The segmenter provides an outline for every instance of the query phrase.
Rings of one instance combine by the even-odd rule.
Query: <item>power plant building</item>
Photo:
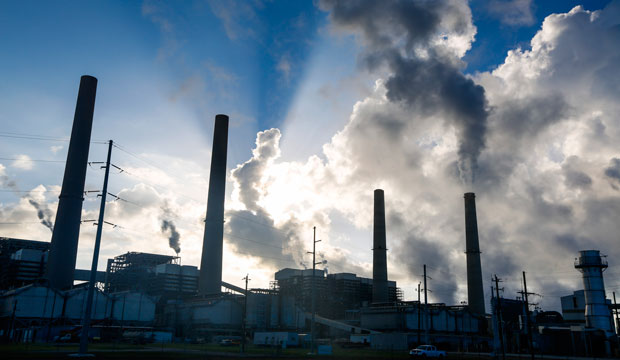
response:
[[[0,289],[12,289],[31,284],[42,278],[44,275],[50,243],[46,242],[0,237]]]
[[[110,292],[129,291],[127,290],[142,291],[151,295],[173,297],[195,295],[198,289],[198,270],[195,266],[179,265],[179,257],[146,253],[130,252],[108,260],[105,285],[106,291]]]
[[[358,309],[373,303],[373,279],[360,277],[351,273],[339,273],[326,275],[324,270],[316,269],[315,274],[315,282],[316,310],[319,315],[332,319],[345,319],[347,311]],[[278,291],[284,296],[294,297],[296,305],[307,311],[311,310],[312,276],[312,269],[297,269],[285,268],[275,273],[275,285]],[[402,292],[398,289],[395,281],[387,281],[388,301],[393,303],[401,300]]]
[[[367,336],[375,349],[407,349],[413,344],[434,343],[456,350],[490,350],[490,317],[486,314],[475,193],[464,193],[466,266],[468,301],[466,305],[424,304],[420,301],[404,301],[396,282],[388,280],[385,195],[382,189],[374,189],[372,248],[372,279],[350,273],[327,274],[326,270],[284,268],[277,271],[269,289],[245,289],[222,281],[224,212],[229,119],[227,115],[216,115],[215,122],[206,214],[200,266],[181,265],[179,257],[130,251],[108,260],[106,272],[97,272],[94,279],[103,286],[95,290],[92,316],[94,329],[108,335],[120,329],[165,329],[179,339],[201,339],[209,341],[219,336],[239,336],[242,328],[254,332],[281,331],[299,333],[315,328],[310,322],[316,320],[317,335],[325,337]],[[84,76],[81,80],[61,194],[51,243],[0,237],[0,335],[23,341],[47,341],[63,332],[77,333],[86,308],[87,284],[74,282],[90,279],[90,271],[75,268],[86,165],[88,156],[97,82],[94,77]],[[583,289],[560,299],[564,317],[558,313],[537,311],[530,313],[524,300],[491,299],[495,331],[501,326],[504,336],[513,345],[507,350],[520,352],[529,347],[527,335],[534,337],[537,348],[541,353],[575,338],[577,332],[583,333],[582,340],[575,340],[571,354],[595,355],[588,343],[605,344],[608,354],[614,330],[610,302],[605,296],[603,272],[609,265],[598,250],[583,250],[573,265],[582,273]]]

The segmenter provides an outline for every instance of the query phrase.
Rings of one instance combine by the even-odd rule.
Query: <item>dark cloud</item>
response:
[[[591,239],[571,233],[565,234],[556,235],[553,240],[557,243],[557,245],[564,249],[576,254],[581,250],[585,249],[589,249],[596,245]]]
[[[619,189],[618,186],[620,186],[620,158],[612,158],[610,161],[610,165],[605,169],[604,173],[609,179],[611,183],[613,188],[617,190]]]
[[[227,242],[235,246],[237,253],[256,257],[263,263],[279,268],[288,267],[304,267],[304,248],[301,243],[298,234],[300,225],[293,219],[280,226],[276,226],[272,218],[262,210],[255,213],[245,210],[233,211],[226,211],[225,236]]]
[[[546,221],[554,223],[566,223],[572,221],[573,210],[571,206],[557,202],[552,202],[544,198],[544,194],[546,189],[541,186],[530,185],[528,189],[531,211],[536,216],[535,219],[540,222]]]
[[[321,0],[320,5],[323,10],[330,11],[330,19],[335,23],[341,26],[349,27],[354,30],[360,30],[370,45],[377,48],[388,46],[392,42],[394,37],[404,36],[407,47],[410,48],[419,43],[427,42],[428,38],[432,35],[439,23],[439,13],[442,8],[441,2],[429,2],[399,1],[381,2],[369,0],[340,1],[336,0]]]
[[[512,98],[507,100],[494,110],[495,114],[494,119],[497,123],[498,131],[510,137],[525,140],[535,140],[531,138],[552,124],[556,123],[566,117],[570,108],[563,96],[559,93],[551,93],[551,94],[531,96],[524,98]]]
[[[410,225],[408,220],[408,214],[400,213],[389,207],[389,202],[386,213],[386,223],[391,238],[397,241],[389,241],[395,245],[388,244],[388,248],[393,245],[392,257],[403,266],[408,276],[412,279],[423,280],[423,266],[427,264],[427,274],[433,279],[428,281],[427,287],[433,292],[432,297],[436,300],[450,304],[456,301],[457,282],[452,269],[449,257],[450,251],[445,245],[434,241],[424,234],[421,229]]]
[[[371,70],[386,65],[391,73],[385,84],[388,100],[395,102],[401,102],[426,115],[440,114],[459,131],[459,167],[461,180],[468,184],[474,183],[478,158],[485,145],[485,138],[488,116],[484,89],[462,74],[455,64],[457,60],[434,48],[433,41],[440,33],[441,18],[453,17],[460,20],[453,23],[450,31],[456,34],[464,34],[469,30],[467,16],[461,9],[447,2],[423,1],[393,1],[387,2],[365,1],[345,1],[325,0],[320,3],[323,9],[330,12],[330,18],[334,24],[362,34],[366,47],[362,63]],[[426,52],[426,55],[419,55],[419,51]]]
[[[586,174],[586,173],[576,170],[569,169],[565,169],[564,173],[565,177],[565,183],[568,187],[575,188],[582,188],[586,189],[591,187],[592,181],[591,177]]]
[[[437,243],[425,239],[419,234],[415,234],[413,229],[410,234],[405,236],[399,244],[394,248],[395,257],[396,261],[403,265],[410,278],[415,279],[423,280],[423,266],[427,264],[427,274],[433,279],[428,281],[427,287],[433,292],[433,298],[452,305],[456,300],[457,285],[456,280],[450,269],[449,265],[448,251]]]
[[[575,156],[570,156],[572,157],[567,158],[562,167],[563,172],[565,181],[565,185],[570,188],[574,188],[589,189],[592,184],[592,178],[587,174],[579,169],[580,162],[579,158]]]

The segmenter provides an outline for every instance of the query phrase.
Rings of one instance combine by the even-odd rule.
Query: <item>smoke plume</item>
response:
[[[51,231],[53,231],[52,213],[45,203],[41,204],[35,200],[31,198],[27,199],[31,205],[37,210],[37,215],[42,224],[47,227]]]
[[[385,2],[367,1],[343,2],[332,0],[322,0],[320,4],[323,9],[330,12],[330,18],[336,26],[361,34],[365,47],[362,64],[371,71],[386,68],[390,73],[385,84],[388,101],[405,104],[415,113],[425,116],[437,115],[455,128],[459,137],[458,164],[461,180],[466,184],[473,184],[478,166],[478,158],[485,145],[488,112],[484,88],[476,84],[459,70],[460,59],[468,48],[476,30],[464,19],[471,18],[470,8],[456,1],[409,1],[401,0]]]
[[[161,219],[161,232],[168,235],[169,247],[173,249],[177,255],[181,252],[180,243],[180,235],[172,219],[174,215],[172,211],[169,207],[167,202],[167,200],[161,208],[163,213]]]
[[[176,227],[172,221],[163,219],[161,226],[161,230],[163,234],[169,233],[169,246],[175,251],[177,255],[181,252],[180,243],[180,235],[176,229]]]

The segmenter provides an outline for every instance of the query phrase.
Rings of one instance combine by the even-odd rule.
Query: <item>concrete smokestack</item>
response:
[[[51,246],[48,260],[46,276],[51,287],[59,289],[69,289],[73,283],[78,244],[84,188],[96,95],[97,81],[95,77],[85,75],[81,77],[73,124],[64,175],[51,242]]]
[[[485,306],[481,266],[479,242],[475,201],[475,193],[464,193],[465,203],[465,216],[466,238],[467,277],[468,293],[468,305],[470,310],[477,314],[485,314]]]
[[[385,216],[384,191],[377,188],[374,192],[374,213],[373,236],[373,272],[372,301],[375,303],[381,303],[388,302],[388,277],[387,273],[386,246],[386,231]]]
[[[205,224],[199,282],[199,291],[200,295],[217,294],[221,293],[223,245],[224,208],[225,196],[226,170],[228,129],[229,119],[227,115],[216,115],[209,185],[207,209]]]

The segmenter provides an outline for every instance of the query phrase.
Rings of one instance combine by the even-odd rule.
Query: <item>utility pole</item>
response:
[[[501,309],[501,299],[499,295],[499,282],[502,280],[499,280],[496,274],[494,279],[496,287],[495,285],[497,308],[496,306],[497,311],[498,327],[499,332],[500,342],[502,353],[502,359],[506,360],[505,359],[505,349],[503,333],[503,323]]]
[[[420,287],[421,283],[419,282],[417,287],[418,295],[418,317],[418,323],[417,328],[418,332],[417,341],[418,345],[420,345],[421,335],[421,305],[420,300],[421,302],[420,295]]]
[[[493,303],[493,301],[495,298],[495,290],[492,284],[490,288],[491,292],[491,304],[492,308],[493,338],[493,359],[497,358],[497,354],[499,347],[498,345],[499,341],[499,324],[497,312],[497,302]],[[493,277],[491,280],[494,281]]]
[[[312,259],[313,266],[311,288],[311,309],[312,313],[311,324],[311,353],[314,354],[315,342],[315,306],[316,308],[315,299],[315,288],[316,284],[315,273],[317,263],[315,258],[316,254],[316,244],[322,240],[316,240],[316,227],[313,227],[313,252],[307,252],[313,254],[313,261]]]
[[[423,267],[423,273],[424,289],[425,311],[425,319],[424,323],[425,327],[425,341],[428,345],[429,341],[429,336],[428,315],[428,308],[427,287],[427,279],[426,264],[424,264]]]
[[[101,196],[101,200],[99,216],[95,242],[90,276],[90,280],[88,284],[88,289],[86,307],[83,318],[82,325],[82,330],[79,349],[79,354],[86,354],[88,345],[88,338],[90,327],[94,289],[96,278],[102,231],[104,223],[104,216],[108,182],[111,156],[113,141],[110,139],[105,168],[104,182]]]
[[[615,321],[616,336],[618,343],[618,348],[620,348],[620,330],[618,327],[620,326],[620,322],[618,318],[618,309],[616,301],[616,297],[615,292],[612,292],[613,296],[614,305]]]
[[[523,292],[525,302],[526,312],[526,319],[528,338],[529,347],[530,349],[531,359],[534,359],[535,357],[533,345],[533,339],[532,335],[531,326],[529,304],[527,287],[525,271],[522,272],[523,275],[524,293]]]
[[[241,280],[245,280],[245,295],[244,302],[243,321],[242,326],[243,330],[242,331],[242,335],[241,352],[244,353],[245,349],[246,337],[246,333],[247,311],[247,302],[249,294],[248,289],[249,274],[246,274],[246,277]]]

